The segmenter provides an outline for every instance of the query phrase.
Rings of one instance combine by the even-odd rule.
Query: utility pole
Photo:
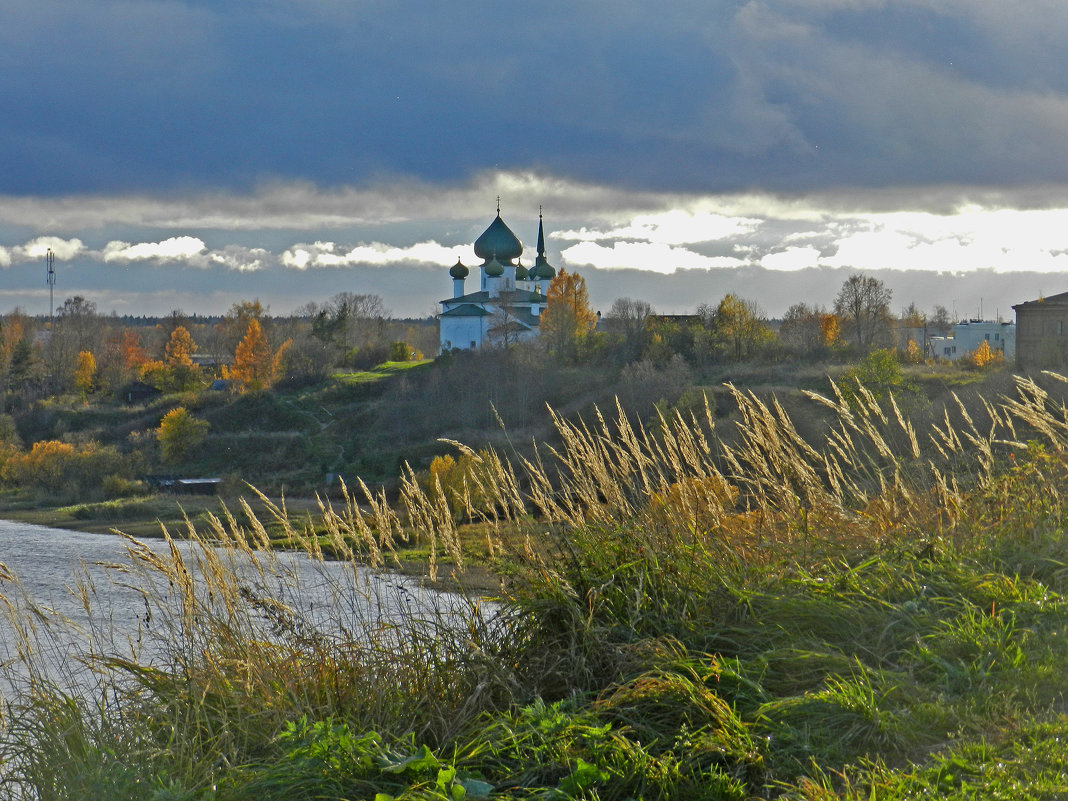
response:
[[[51,248],[48,248],[46,255],[46,278],[50,293],[50,330],[54,329],[54,288],[56,280],[56,275],[54,265],[54,254]]]

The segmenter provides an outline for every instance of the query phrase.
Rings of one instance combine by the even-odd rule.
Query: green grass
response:
[[[653,431],[634,427],[622,411],[577,424],[556,416],[558,442],[523,462],[487,450],[472,457],[482,551],[505,578],[495,610],[473,596],[460,618],[421,612],[390,623],[372,617],[355,629],[302,617],[286,600],[300,590],[269,546],[276,536],[343,560],[386,566],[407,541],[426,552],[431,572],[465,564],[464,538],[445,497],[405,473],[398,506],[366,487],[316,516],[313,527],[266,501],[198,519],[194,553],[159,557],[130,544],[129,564],[116,567],[117,581],[143,589],[149,626],[144,654],[126,659],[99,641],[83,657],[100,682],[89,695],[76,695],[31,670],[26,692],[12,696],[0,736],[1,797],[202,799],[361,798],[831,799],[1058,798],[1065,792],[1068,744],[1063,675],[1068,667],[1068,412],[1035,385],[1020,381],[1016,395],[973,405],[916,432],[894,404],[865,396],[812,398],[838,417],[821,441],[805,441],[782,406],[733,389],[740,429],[728,444],[716,436],[714,416],[666,419]],[[48,658],[52,619],[34,608],[15,620],[24,662]],[[260,564],[260,571],[231,572],[209,544],[220,543]],[[357,597],[363,586],[334,578],[340,598]],[[90,611],[106,586],[83,592]],[[6,576],[7,596],[17,597],[19,586]]]
[[[406,372],[432,363],[432,359],[401,362],[384,362],[371,370],[363,371],[344,372],[340,371],[333,374],[332,378],[346,383],[357,384],[379,381],[384,378]]]

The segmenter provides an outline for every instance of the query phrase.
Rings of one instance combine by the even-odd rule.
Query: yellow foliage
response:
[[[165,414],[156,433],[164,460],[170,462],[179,461],[185,457],[205,439],[209,426],[208,422],[194,418],[184,407],[176,407]]]
[[[841,334],[841,323],[836,314],[824,314],[821,320],[821,332],[825,346],[830,347],[839,343]]]
[[[54,440],[34,442],[29,452],[7,450],[0,473],[4,481],[15,485],[34,487],[54,493],[68,493],[98,485],[108,475],[128,475],[133,467],[131,460],[112,447],[92,442],[78,446]]]
[[[272,362],[272,382],[277,381],[284,377],[285,371],[285,366],[287,359],[287,355],[291,348],[293,343],[293,339],[287,339],[278,349],[275,353]]]
[[[1003,351],[990,348],[989,342],[984,340],[977,348],[965,357],[966,362],[977,369],[983,369],[990,368],[1004,363],[1004,355]]]
[[[435,480],[440,486],[454,518],[459,519],[466,510],[469,501],[474,512],[485,511],[491,503],[487,490],[489,478],[486,467],[489,454],[485,451],[478,454],[463,452],[458,459],[448,454],[435,457],[429,467],[423,484],[426,491],[433,491]]]
[[[576,357],[579,346],[596,326],[597,316],[590,306],[585,280],[580,275],[562,270],[552,280],[547,290],[545,310],[541,314],[539,324],[540,335],[554,352],[572,358]]]
[[[74,382],[76,387],[83,393],[88,393],[93,388],[93,384],[97,369],[95,357],[91,351],[82,351],[78,353],[74,374]]]
[[[910,338],[906,348],[906,362],[913,364],[919,364],[923,362],[923,353],[919,346],[914,339]]]
[[[7,481],[21,485],[37,484],[47,489],[57,489],[61,487],[66,465],[74,458],[75,450],[74,445],[52,440],[35,442],[30,451],[8,459],[3,468],[3,478]]]
[[[140,380],[162,389],[162,376],[166,369],[164,363],[158,360],[150,360],[142,363],[139,367],[139,376]]]
[[[189,368],[193,367],[192,354],[198,349],[190,333],[184,326],[177,326],[172,333],[168,342],[165,347],[165,361],[168,367],[184,367]]]

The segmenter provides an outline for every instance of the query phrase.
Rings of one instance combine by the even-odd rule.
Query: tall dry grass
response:
[[[1020,377],[1014,395],[982,400],[971,410],[955,395],[940,421],[919,432],[891,396],[883,403],[861,385],[848,399],[832,381],[830,394],[804,393],[829,414],[823,442],[805,441],[780,403],[730,385],[740,418],[730,445],[717,436],[716,421],[706,405],[703,415],[660,415],[653,431],[633,421],[618,403],[611,417],[597,410],[592,421],[571,421],[550,410],[558,437],[558,444],[537,446],[532,457],[516,456],[514,462],[491,450],[488,458],[468,451],[480,466],[467,477],[482,502],[472,505],[467,491],[466,518],[480,520],[496,531],[522,532],[534,538],[548,532],[628,525],[631,529],[709,543],[719,540],[749,558],[774,557],[776,546],[819,534],[863,540],[909,531],[918,537],[962,535],[957,526],[966,491],[989,489],[997,472],[1011,466],[1011,458],[1036,442],[1059,452],[1068,442],[1068,413],[1033,379]],[[423,487],[409,470],[403,485],[403,504],[413,529],[439,553],[462,563],[457,525],[441,486]],[[391,531],[403,528],[394,518],[385,524],[361,523]],[[539,550],[535,542],[528,555],[535,557]],[[495,549],[507,546],[498,538]]]
[[[713,413],[661,415],[652,428],[633,421],[621,406],[583,422],[552,413],[558,439],[523,456],[469,451],[474,466],[461,491],[468,518],[481,522],[507,581],[498,604],[451,595],[412,605],[405,587],[382,599],[375,577],[412,538],[429,546],[431,577],[445,558],[462,570],[464,536],[441,484],[426,485],[406,469],[397,508],[362,482],[338,504],[322,501],[317,518],[296,518],[266,499],[269,520],[259,520],[247,503],[235,515],[224,509],[201,530],[165,531],[163,552],[128,538],[126,560],[107,566],[108,580],[84,578],[76,589],[85,615],[71,622],[25,596],[16,576],[1,574],[13,657],[1,671],[11,684],[0,739],[0,797],[68,797],[72,787],[91,797],[95,785],[136,799],[145,784],[203,794],[220,782],[239,788],[245,767],[278,752],[278,737],[298,720],[341,721],[354,732],[375,732],[476,755],[487,745],[469,745],[492,717],[541,700],[596,695],[595,713],[656,732],[702,720],[701,755],[685,771],[719,770],[730,787],[755,786],[770,763],[752,735],[761,726],[804,750],[815,742],[800,739],[806,717],[824,715],[829,727],[847,721],[860,747],[901,749],[912,744],[906,719],[886,715],[884,706],[898,703],[898,656],[861,660],[811,644],[830,640],[865,654],[904,654],[917,622],[897,632],[879,624],[886,597],[925,598],[936,579],[883,568],[871,554],[904,550],[920,555],[967,547],[1019,511],[1013,493],[1035,492],[1017,529],[1026,539],[1062,509],[1038,479],[1063,462],[1039,458],[1068,446],[1068,410],[1034,380],[1020,378],[1014,394],[967,407],[958,400],[930,430],[917,430],[891,398],[882,403],[869,392],[808,394],[828,415],[824,440],[807,442],[778,401],[730,386],[740,416],[730,443],[719,437]],[[137,593],[145,611],[140,627],[116,638],[106,599],[113,586]],[[319,570],[301,571],[271,544],[279,533]],[[976,643],[1000,636],[976,618]],[[1030,569],[1051,571],[1054,559],[1042,557]],[[729,685],[735,709],[725,707],[720,693]],[[757,682],[745,660],[762,664]],[[330,604],[307,605],[312,593]]]

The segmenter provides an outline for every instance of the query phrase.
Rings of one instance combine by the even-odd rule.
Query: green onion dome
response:
[[[503,221],[498,213],[495,219],[474,244],[475,254],[487,263],[492,257],[509,263],[522,255],[523,247],[521,242]]]
[[[495,255],[492,255],[489,261],[485,265],[485,271],[487,276],[492,277],[499,277],[503,275],[504,269],[500,262],[497,259]]]
[[[518,263],[516,269],[516,280],[527,280],[529,275],[528,271],[526,267],[520,263]]]
[[[539,280],[549,280],[555,277],[556,271],[548,262],[544,256],[539,256],[532,270],[533,276]]]
[[[458,259],[457,263],[450,268],[449,273],[452,278],[457,279],[464,279],[468,277],[469,273],[469,269]]]

